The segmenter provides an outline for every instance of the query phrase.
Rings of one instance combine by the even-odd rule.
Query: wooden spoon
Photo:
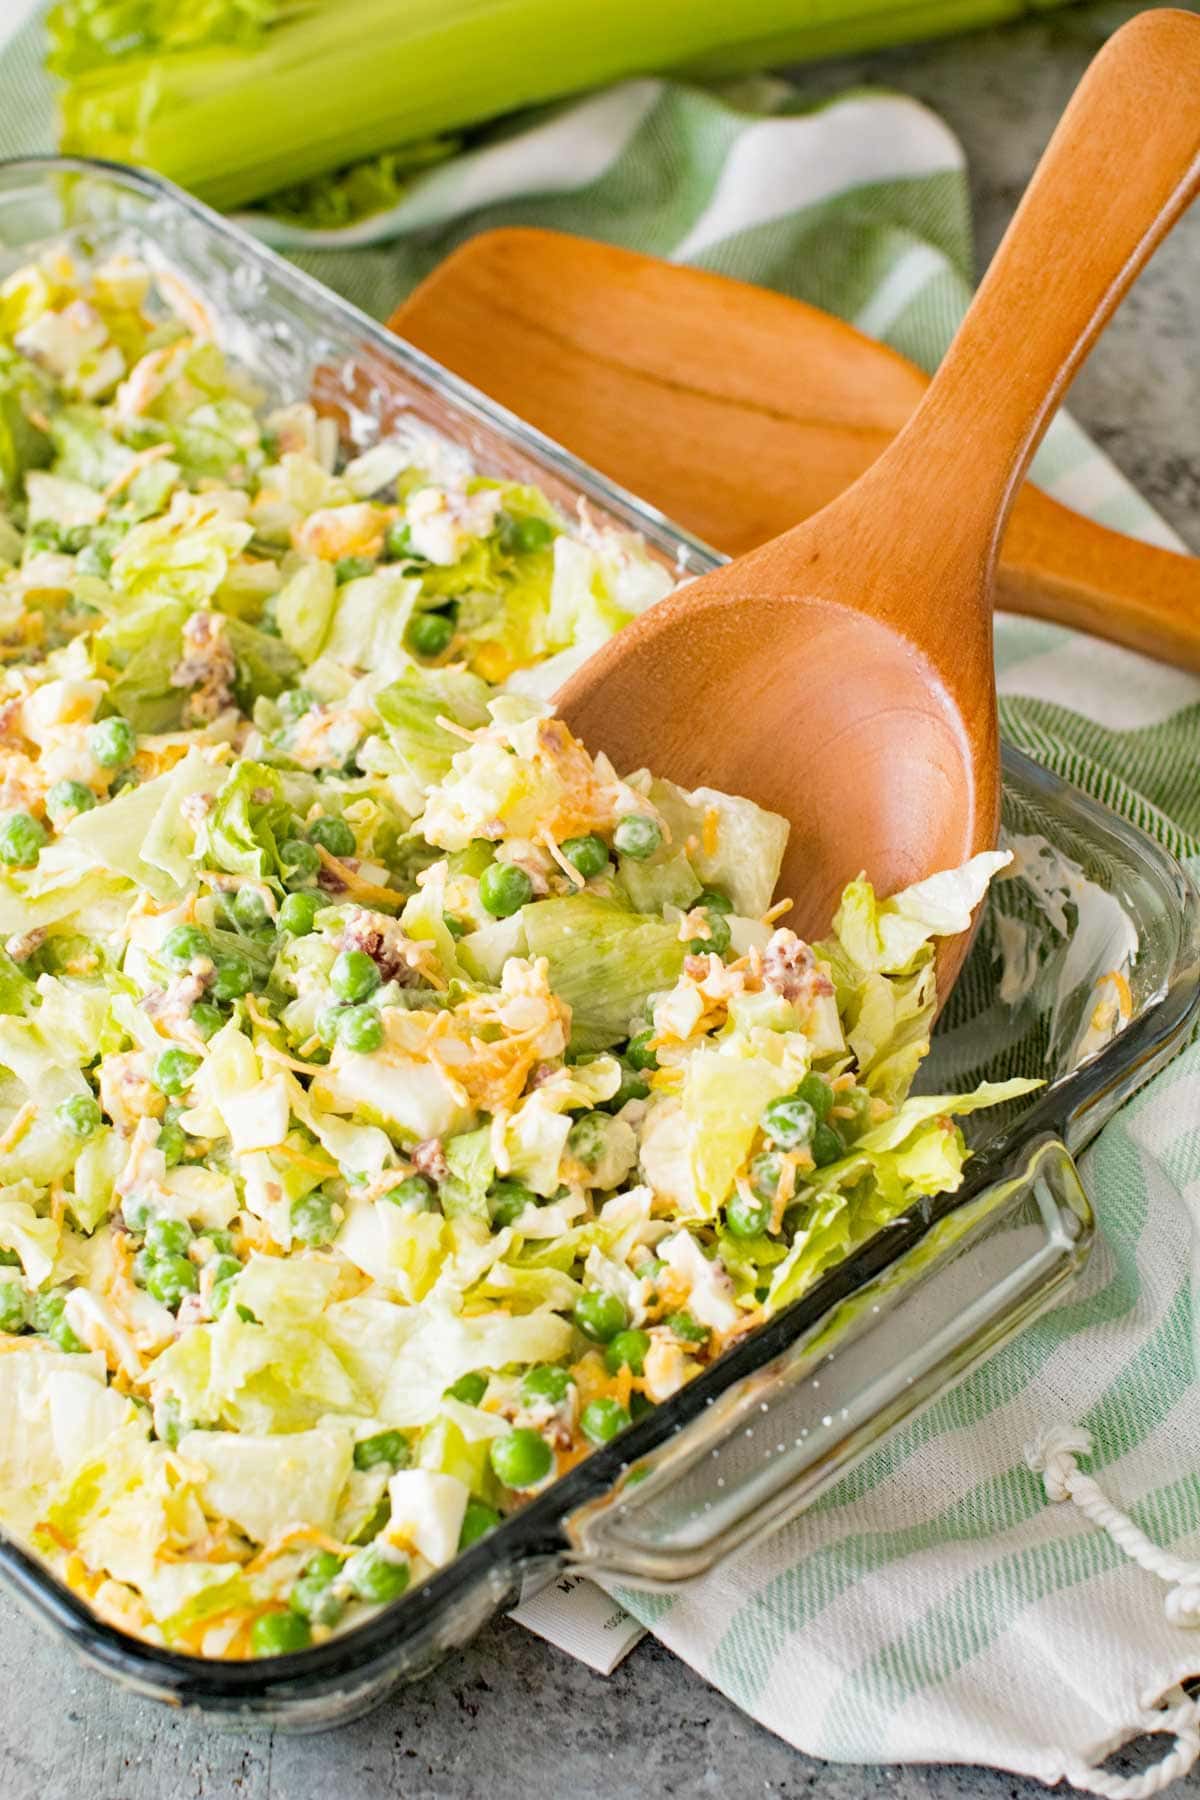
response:
[[[391,328],[725,554],[740,555],[821,509],[865,471],[911,416],[928,386],[928,377],[912,363],[825,312],[767,289],[568,234],[528,228],[502,228],[472,237],[434,270],[389,320]],[[1200,669],[1200,561],[1107,529],[1026,484],[1017,495],[1000,551],[996,605],[1082,629],[1181,666]]]
[[[994,844],[998,822],[999,774],[990,602],[999,539],[1021,477],[1058,399],[1135,274],[1200,185],[1200,17],[1163,9],[1135,17],[1098,55],[1071,102],[955,341],[913,419],[860,480],[812,520],[658,603],[602,647],[560,691],[558,709],[586,743],[605,748],[622,769],[648,764],[687,786],[706,784],[752,797],[789,817],[793,830],[781,883],[802,934],[824,930],[843,884],[864,867],[885,894]],[[964,937],[944,945],[938,973],[945,993],[967,949]]]

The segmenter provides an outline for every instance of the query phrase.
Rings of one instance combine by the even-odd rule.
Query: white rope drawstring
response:
[[[1091,1435],[1077,1427],[1057,1427],[1039,1434],[1026,1448],[1026,1462],[1031,1471],[1042,1476],[1047,1498],[1056,1504],[1069,1500],[1137,1565],[1169,1585],[1163,1608],[1168,1622],[1179,1627],[1200,1627],[1200,1563],[1183,1559],[1155,1545],[1128,1515],[1110,1502],[1094,1478],[1079,1469],[1077,1457],[1092,1454]],[[1174,1706],[1139,1711],[1134,1733],[1174,1733],[1175,1743],[1166,1756],[1134,1778],[1121,1776],[1079,1763],[1065,1772],[1070,1785],[1108,1800],[1148,1800],[1188,1773],[1200,1759],[1200,1703],[1181,1696]]]

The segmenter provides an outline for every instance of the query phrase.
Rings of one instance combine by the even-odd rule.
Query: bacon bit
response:
[[[14,1148],[26,1134],[37,1116],[38,1110],[37,1103],[30,1099],[22,1105],[0,1137],[0,1153],[6,1153]]]
[[[702,825],[702,844],[705,855],[711,859],[717,854],[720,831],[720,819],[718,809],[711,805],[705,808]]]
[[[166,441],[150,446],[136,454],[128,465],[114,477],[101,492],[101,498],[107,503],[123,491],[145,467],[172,454],[174,447],[171,442]]]
[[[323,869],[338,881],[339,887],[377,910],[397,912],[403,904],[405,898],[394,890],[386,889],[364,880],[346,864],[334,856],[322,845],[316,845]]]
[[[789,898],[780,900],[770,907],[761,917],[761,923],[770,924],[790,911],[795,903]]]
[[[410,1153],[410,1159],[415,1170],[420,1174],[437,1183],[444,1181],[449,1171],[441,1140],[436,1136],[417,1142]]]

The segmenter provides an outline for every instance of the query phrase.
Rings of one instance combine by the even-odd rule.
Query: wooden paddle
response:
[[[1200,185],[1200,17],[1166,9],[1141,14],[1114,36],[1086,72],[942,366],[910,421],[854,484],[813,518],[657,603],[596,651],[556,696],[556,708],[586,743],[606,749],[621,769],[649,764],[680,782],[743,793],[788,816],[793,826],[781,886],[795,900],[794,924],[805,935],[825,927],[842,885],[864,867],[884,894],[992,846],[999,822],[999,763],[992,651],[992,598],[1000,539],[1024,471],[1066,386],[1140,268]],[[755,441],[733,444],[727,433],[720,449],[727,492],[735,492],[740,467],[753,482],[760,457]],[[938,960],[939,990],[947,993],[967,948],[966,933],[943,943]],[[693,439],[666,436],[663,455],[691,459]],[[727,367],[727,346],[711,343],[713,369]]]
[[[928,376],[907,360],[824,312],[766,289],[577,237],[531,229],[504,229],[473,237],[437,268],[390,318],[391,328],[724,553],[738,556],[819,510],[863,473],[906,422],[928,386]],[[1200,669],[1200,560],[1154,547],[1096,524],[1026,484],[1012,509],[998,572],[996,605],[1083,629],[1178,665]]]

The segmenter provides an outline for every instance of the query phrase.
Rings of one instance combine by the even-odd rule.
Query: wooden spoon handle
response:
[[[868,609],[890,617],[895,597],[944,576],[947,592],[969,591],[968,573],[995,565],[1000,538],[1021,479],[1061,394],[1151,251],[1200,188],[1200,16],[1163,8],[1140,15],[1117,33],[1093,61],[1061,121],[951,348],[913,419],[843,503],[868,518],[881,551],[878,590]],[[961,637],[964,653],[990,648],[990,622],[947,609],[935,637],[946,651]],[[974,587],[985,600],[991,586],[985,579]]]

